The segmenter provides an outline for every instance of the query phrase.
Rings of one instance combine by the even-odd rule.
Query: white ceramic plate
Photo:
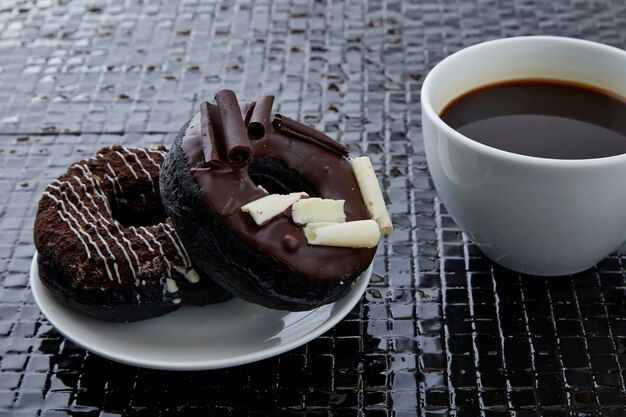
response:
[[[112,323],[91,318],[63,305],[40,281],[37,266],[37,253],[31,263],[30,282],[35,301],[49,322],[63,335],[88,351],[119,362],[142,367],[172,370],[199,370],[223,368],[253,362],[277,355],[295,348],[323,334],[346,316],[359,301],[369,282],[372,269],[371,265],[359,278],[347,296],[337,302],[304,312],[291,312],[268,309],[236,298],[219,304],[200,307],[185,307],[161,317],[133,323]]]

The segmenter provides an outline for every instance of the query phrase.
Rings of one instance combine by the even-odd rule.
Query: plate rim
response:
[[[31,263],[29,282],[35,303],[46,320],[61,334],[66,338],[89,352],[111,360],[133,366],[152,369],[178,371],[186,371],[220,369],[247,364],[269,358],[286,352],[296,348],[324,334],[338,323],[358,304],[366,290],[371,278],[373,261],[368,267],[358,278],[348,294],[343,298],[331,304],[331,314],[324,322],[315,327],[305,334],[295,339],[285,343],[281,343],[258,351],[220,359],[208,359],[184,361],[163,361],[125,355],[116,350],[103,349],[88,340],[82,339],[78,333],[70,326],[62,321],[68,317],[66,313],[59,313],[50,310],[44,301],[44,297],[49,297],[56,303],[68,308],[48,289],[43,284],[39,276],[37,260],[39,252],[35,251]],[[332,307],[338,303],[343,303],[339,308],[333,311]],[[70,312],[81,316],[82,313],[75,311]],[[115,323],[122,326],[126,323]]]

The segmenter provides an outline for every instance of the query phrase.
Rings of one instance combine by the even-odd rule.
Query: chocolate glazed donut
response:
[[[106,320],[123,322],[140,320],[165,314],[183,305],[200,305],[214,303],[231,297],[229,293],[202,274],[196,273],[185,249],[165,213],[161,202],[158,183],[160,167],[167,152],[164,147],[142,148],[129,148],[115,146],[99,150],[95,157],[72,164],[67,172],[47,186],[39,203],[34,229],[34,239],[38,254],[38,265],[41,281],[66,304],[90,316]]]
[[[353,282],[372,262],[376,248],[361,249],[309,245],[301,226],[295,225],[289,216],[278,216],[260,227],[241,209],[243,205],[272,193],[281,194],[304,191],[312,197],[345,200],[346,221],[364,220],[370,218],[347,155],[347,148],[320,132],[279,114],[271,115],[273,96],[264,96],[245,107],[245,119],[233,92],[225,90],[216,95],[216,104],[202,103],[201,110],[182,127],[167,156],[161,174],[161,193],[166,210],[185,245],[194,264],[231,292],[245,300],[272,308],[296,311],[311,309],[337,300],[349,291]]]

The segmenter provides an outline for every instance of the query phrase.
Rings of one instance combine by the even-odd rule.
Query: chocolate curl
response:
[[[273,123],[276,129],[290,135],[317,145],[327,149],[342,156],[348,156],[350,150],[344,145],[339,143],[323,133],[302,123],[287,117],[280,114],[276,114]]]
[[[203,144],[203,150],[206,162],[210,165],[221,165],[225,158],[220,155],[219,148],[216,138],[222,137],[220,124],[215,122],[219,120],[219,114],[216,106],[205,101],[200,104],[200,118],[201,132]]]
[[[229,90],[221,90],[215,97],[217,105],[213,105],[206,102],[201,103],[201,128],[203,139],[203,146],[205,161],[210,164],[225,164],[236,167],[246,164],[252,159],[252,150],[245,127],[238,102],[234,93]]]
[[[235,93],[230,90],[222,90],[216,94],[215,98],[222,127],[224,141],[227,160],[230,164],[235,166],[247,164],[252,159],[252,148],[250,144],[243,120],[240,107],[237,99]]]
[[[263,137],[267,131],[269,126],[272,107],[274,100],[274,96],[268,95],[270,96],[260,96],[250,109],[248,114],[249,118],[246,124],[249,136],[254,139],[259,139]]]

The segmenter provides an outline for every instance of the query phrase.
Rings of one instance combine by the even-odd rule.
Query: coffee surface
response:
[[[440,115],[444,122],[467,137],[489,146],[518,154],[555,159],[585,159],[607,157],[626,153],[626,100],[610,93],[584,85],[550,80],[518,80],[480,87],[457,98],[447,105]]]

